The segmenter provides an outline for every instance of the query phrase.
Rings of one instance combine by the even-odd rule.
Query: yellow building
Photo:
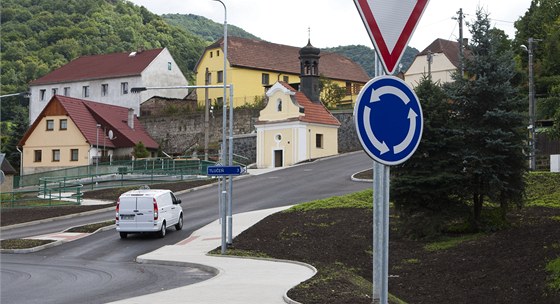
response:
[[[91,165],[99,157],[130,156],[135,145],[141,141],[154,156],[159,146],[145,130],[134,113],[133,109],[78,99],[59,95],[54,95],[24,135],[18,145],[22,147],[23,155],[21,164],[24,175],[64,168]]]
[[[289,166],[304,161],[338,154],[338,129],[341,123],[319,102],[313,102],[301,92],[297,91],[287,83],[277,82],[266,93],[269,101],[266,106],[260,113],[259,121],[255,124],[257,131],[257,168],[268,168]]]
[[[281,81],[289,84],[297,89],[302,66],[301,66],[298,53],[301,48],[250,39],[228,36],[228,52],[226,78],[226,84],[234,84],[234,107],[253,103],[262,100],[267,89],[275,82]],[[369,79],[366,72],[358,64],[343,56],[335,53],[322,53],[321,58],[320,76],[327,78],[346,90],[347,94],[340,103],[353,105],[361,88]],[[223,44],[223,38],[206,48],[195,69],[197,85],[222,85],[224,81],[223,76],[224,59]],[[218,89],[208,89],[208,98],[211,104],[222,104],[223,91]],[[204,105],[205,93],[199,89],[198,96],[198,105]]]

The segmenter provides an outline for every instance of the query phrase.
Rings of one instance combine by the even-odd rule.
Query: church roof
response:
[[[338,126],[342,125],[330,112],[321,102],[313,102],[303,93],[295,89],[287,83],[279,81],[281,82],[277,82],[288,90],[294,93],[293,95],[297,104],[303,108],[303,115],[298,116],[297,120],[302,122]],[[268,122],[260,121],[259,123],[270,123]],[[276,123],[280,121],[269,122],[272,123]]]

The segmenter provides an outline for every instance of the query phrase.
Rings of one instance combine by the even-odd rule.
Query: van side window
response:
[[[177,199],[173,193],[169,193],[171,194],[172,202],[173,204],[177,204]]]

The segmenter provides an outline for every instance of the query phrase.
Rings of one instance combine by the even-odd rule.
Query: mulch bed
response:
[[[108,204],[104,205],[99,205],[83,206],[71,205],[47,207],[21,208],[2,208],[0,215],[0,226],[6,226],[50,218],[73,214],[115,206],[115,204]]]
[[[545,265],[549,260],[560,257],[560,221],[551,218],[560,215],[560,209],[533,207],[514,212],[514,227],[490,234],[449,249],[429,252],[424,249],[426,243],[401,238],[392,230],[389,249],[390,261],[389,293],[409,303],[560,303],[560,293],[546,290],[547,276]],[[306,262],[318,267],[319,275],[289,292],[289,296],[302,303],[371,303],[372,260],[371,253],[372,218],[371,210],[349,209],[329,209],[294,213],[280,213],[272,215],[243,233],[234,240],[234,249],[258,251],[272,257]],[[352,271],[368,283],[368,296],[364,295],[364,287],[351,281],[332,277],[333,268],[339,272]],[[325,271],[327,275],[319,276]]]
[[[12,208],[0,208],[0,226],[5,226],[44,219],[89,211],[104,208],[115,206],[115,203],[110,204],[81,206],[73,205],[46,207]],[[91,198],[92,199],[107,200],[109,202],[115,202],[120,195],[128,189],[136,189],[139,187],[129,187],[127,188],[120,188],[104,189],[84,192],[83,199]],[[202,186],[216,181],[209,179],[207,180],[201,180],[187,181],[150,185],[151,189],[168,189],[176,192]]]

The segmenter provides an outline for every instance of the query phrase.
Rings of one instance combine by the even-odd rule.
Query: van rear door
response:
[[[136,229],[137,226],[136,221],[136,197],[121,197],[119,201],[119,226],[120,228],[128,231]]]
[[[154,201],[153,197],[137,197],[136,208],[136,223],[138,228],[143,231],[153,229],[154,219]]]

